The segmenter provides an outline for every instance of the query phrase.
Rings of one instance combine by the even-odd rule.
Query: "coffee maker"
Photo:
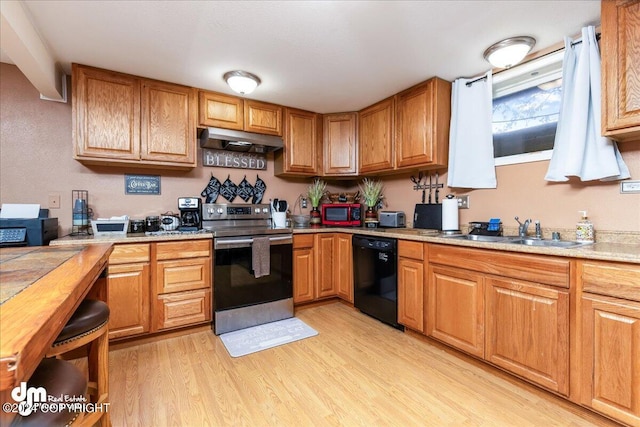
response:
[[[180,214],[180,224],[179,231],[197,231],[202,229],[202,205],[200,197],[180,197],[178,200],[178,206]]]

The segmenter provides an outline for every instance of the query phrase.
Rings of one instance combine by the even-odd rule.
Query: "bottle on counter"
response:
[[[593,223],[588,219],[587,215],[587,211],[578,211],[581,215],[581,219],[576,225],[576,241],[582,243],[593,243],[595,240],[595,236]]]

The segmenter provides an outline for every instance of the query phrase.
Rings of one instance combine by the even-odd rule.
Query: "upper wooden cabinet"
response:
[[[319,142],[322,130],[318,125],[318,114],[312,112],[289,108],[285,108],[284,113],[284,146],[283,150],[279,150],[274,153],[274,169],[275,175],[282,176],[315,176],[319,174],[318,158],[319,150]]]
[[[617,140],[640,140],[640,1],[618,0],[603,0],[601,4],[601,32],[602,74],[602,134]]]
[[[426,167],[430,168],[447,166],[449,133],[451,110],[451,83],[438,78],[433,78],[396,95],[395,147],[396,159],[396,167],[399,169],[417,167]]]
[[[74,158],[87,164],[128,164],[146,167],[179,168],[192,168],[196,166],[196,100],[195,89],[174,84],[145,79],[130,75],[73,64],[72,71],[73,88],[72,93]]]
[[[357,113],[344,113],[340,114],[329,114],[323,116],[323,176],[344,176],[357,175]]]
[[[387,172],[395,168],[394,147],[394,127],[395,105],[394,98],[390,97],[371,106],[364,109],[359,112],[359,139],[358,143],[359,163],[359,173],[363,174]]]
[[[278,105],[251,100],[213,92],[199,91],[199,125],[217,127],[236,130],[243,130],[256,133],[282,136],[282,107]]]

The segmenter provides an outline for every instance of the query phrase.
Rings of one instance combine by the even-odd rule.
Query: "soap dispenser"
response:
[[[582,243],[593,243],[595,239],[594,238],[594,227],[592,223],[587,216],[587,211],[578,211],[581,215],[581,219],[576,225],[576,241]]]

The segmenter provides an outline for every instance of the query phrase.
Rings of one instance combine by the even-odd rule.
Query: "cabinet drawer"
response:
[[[398,243],[398,255],[401,257],[424,261],[424,244],[420,242],[400,240]]]
[[[617,297],[630,300],[640,301],[640,265],[590,261],[581,262],[580,274],[584,292],[586,292]]]
[[[150,262],[150,244],[124,244],[122,245],[115,245],[112,253],[109,258],[109,265],[131,263]]]
[[[211,319],[211,290],[202,290],[178,293],[166,295],[159,295],[156,301],[155,320],[156,330],[185,326],[210,321]]]
[[[173,242],[166,242],[156,243],[156,256],[157,260],[179,259],[203,257],[209,257],[211,254],[211,239],[205,240],[189,240]]]
[[[194,258],[194,259],[163,261],[157,263],[157,294],[200,289],[211,288],[211,265],[210,258]]]
[[[297,235],[293,236],[293,249],[310,248],[312,248],[314,244],[314,234],[307,234],[303,235]]]

